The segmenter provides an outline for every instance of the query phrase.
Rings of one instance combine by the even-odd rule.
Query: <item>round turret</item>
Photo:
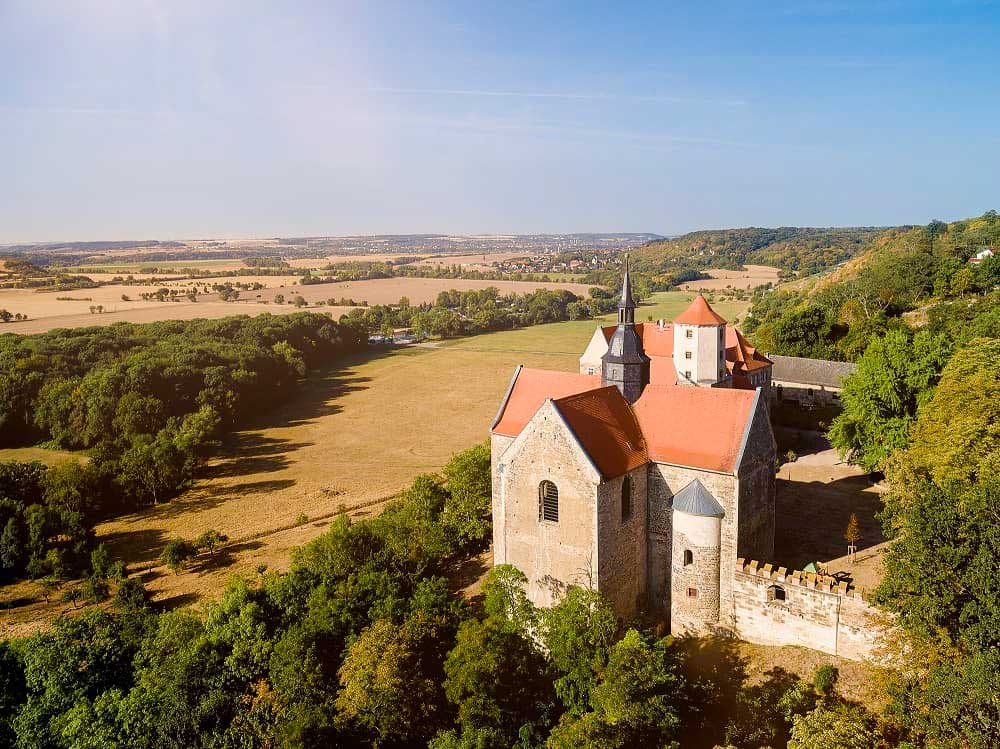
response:
[[[712,632],[720,619],[720,567],[721,523],[725,513],[723,507],[696,478],[673,498],[672,521],[671,608],[671,632],[675,634],[707,634]]]

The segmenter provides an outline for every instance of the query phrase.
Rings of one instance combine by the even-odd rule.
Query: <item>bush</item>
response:
[[[190,542],[182,538],[174,538],[165,546],[159,557],[160,563],[168,567],[177,575],[187,561],[194,555],[196,550]]]

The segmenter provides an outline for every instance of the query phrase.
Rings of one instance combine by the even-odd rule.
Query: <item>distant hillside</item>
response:
[[[744,327],[758,346],[771,353],[853,360],[860,356],[872,339],[893,328],[926,326],[956,342],[978,335],[994,337],[1000,332],[1000,216],[995,210],[981,216],[947,224],[938,220],[920,227],[901,227],[883,231],[865,250],[834,271],[819,277],[797,281],[773,291],[758,292]],[[976,254],[991,246],[998,255],[978,262],[969,262]]]
[[[650,272],[669,272],[681,267],[738,269],[747,263],[772,266],[806,275],[826,269],[850,259],[887,230],[883,227],[807,228],[793,227],[764,228],[749,228],[696,231],[673,239],[655,240],[636,248],[633,255],[637,267]]]

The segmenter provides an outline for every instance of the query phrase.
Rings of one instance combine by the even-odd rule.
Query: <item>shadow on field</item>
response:
[[[871,484],[866,476],[853,476],[827,482],[813,481],[806,482],[781,479],[779,474],[776,484],[776,511],[775,552],[776,562],[791,569],[800,569],[810,562],[825,561],[839,557],[846,553],[844,534],[853,513],[857,516],[861,536],[857,545],[859,553],[884,541],[881,526],[875,515],[882,510],[882,501],[878,493],[871,490]]]
[[[254,551],[261,548],[265,545],[260,541],[255,540],[224,546],[216,550],[214,554],[203,553],[196,558],[190,567],[190,571],[197,573],[202,573],[229,566],[235,562],[238,555],[247,551]]]
[[[202,596],[197,593],[190,592],[178,594],[154,601],[152,605],[153,610],[159,612],[164,612],[196,603]]]
[[[221,461],[208,467],[202,472],[206,478],[223,478],[258,473],[274,472],[286,468],[290,462],[287,456],[289,452],[314,445],[312,442],[293,442],[284,438],[266,437],[256,433],[244,433],[235,436],[227,447]]]
[[[167,540],[163,531],[149,528],[139,530],[127,531],[119,531],[100,536],[98,541],[107,545],[111,552],[112,558],[128,560],[129,565],[137,563],[150,562],[156,560],[162,547]],[[158,507],[166,507],[166,504]]]

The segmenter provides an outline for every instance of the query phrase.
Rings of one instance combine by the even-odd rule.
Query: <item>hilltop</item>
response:
[[[974,333],[995,335],[995,305],[1000,276],[1000,258],[990,257],[976,263],[973,256],[987,248],[1000,248],[1000,215],[991,210],[981,216],[948,223],[933,221],[925,226],[895,228],[883,231],[865,250],[831,272],[814,278],[800,280],[774,291],[757,293],[745,328],[757,345],[772,353],[853,360],[859,357],[872,339],[899,326],[919,327],[926,324],[956,340],[964,340]]]
[[[872,242],[888,230],[884,227],[856,227],[832,228],[787,227],[769,228],[750,227],[746,228],[695,231],[675,238],[653,240],[636,248],[633,255],[637,267],[650,272],[676,271],[680,267],[738,269],[748,263],[776,267],[803,275],[811,274],[847,261],[861,252]]]

